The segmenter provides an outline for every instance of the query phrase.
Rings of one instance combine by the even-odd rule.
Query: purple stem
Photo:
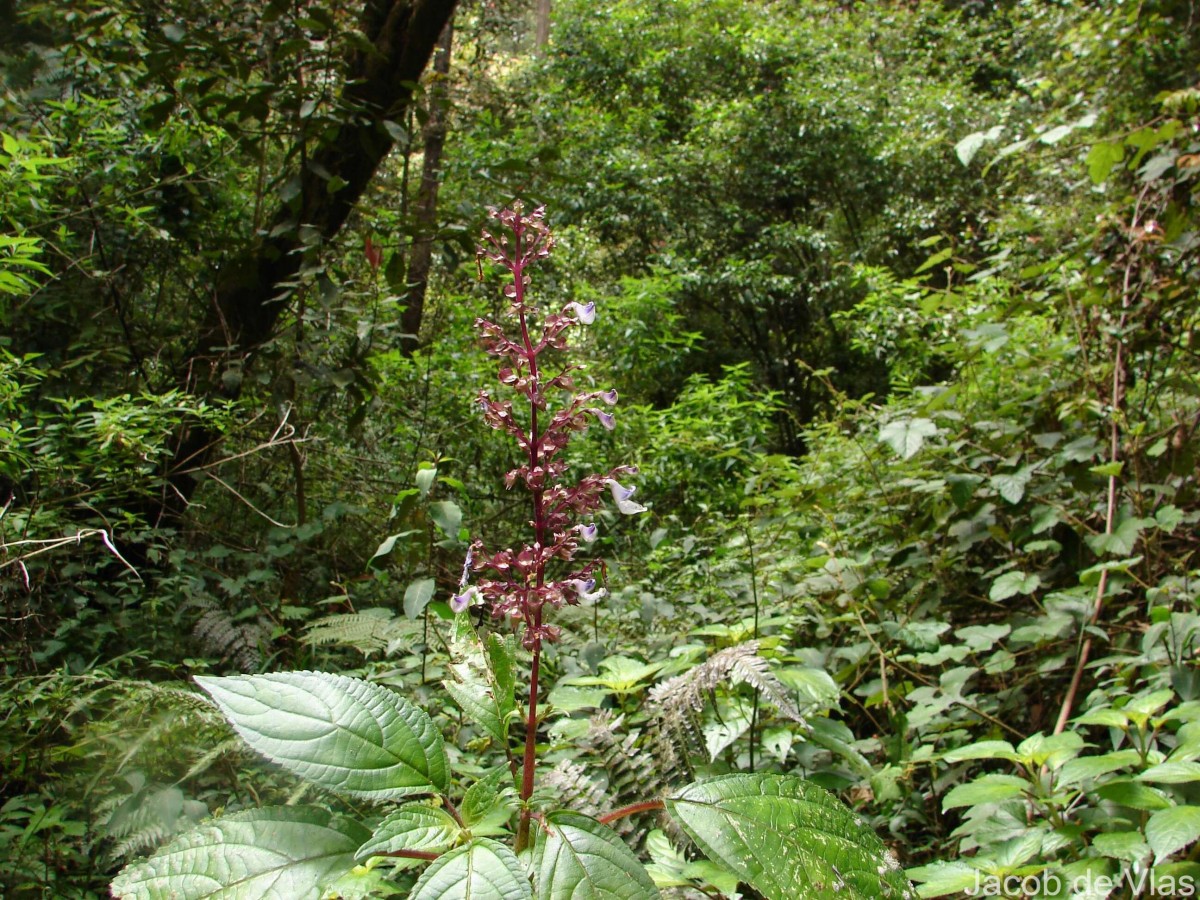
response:
[[[524,610],[527,633],[531,635],[531,655],[530,684],[520,799],[522,803],[516,838],[516,852],[520,852],[528,845],[531,815],[529,800],[532,795],[534,784],[541,639],[542,611],[539,592],[531,603],[529,588],[526,583]],[[536,471],[540,463],[542,439],[539,432],[537,398],[540,392],[537,354],[530,338],[524,303],[524,284],[523,271],[526,259],[522,224],[519,217],[514,225],[514,244],[513,269],[516,307],[531,381],[530,402],[529,464],[531,472]],[[536,588],[543,587],[545,578],[544,561],[541,552],[544,546],[545,520],[543,491],[540,480],[535,482],[540,486],[532,488],[534,518],[536,563]]]

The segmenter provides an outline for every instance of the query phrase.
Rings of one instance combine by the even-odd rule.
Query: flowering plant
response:
[[[754,772],[708,778],[595,818],[567,809],[535,809],[533,792],[539,716],[539,673],[543,645],[562,637],[546,613],[566,604],[599,599],[600,561],[575,562],[582,545],[595,540],[598,526],[589,520],[609,495],[621,514],[646,512],[620,480],[637,473],[626,465],[567,484],[563,453],[572,437],[596,423],[612,429],[616,391],[575,390],[575,364],[549,369],[542,354],[566,349],[567,330],[593,322],[595,307],[576,303],[546,314],[529,302],[529,268],[554,248],[543,210],[516,205],[495,215],[500,233],[485,232],[481,256],[505,269],[512,333],[490,320],[476,321],[486,351],[502,360],[498,381],[522,399],[522,409],[485,391],[477,398],[486,423],[514,437],[521,462],[503,478],[510,489],[520,482],[530,493],[532,540],[519,548],[488,552],[479,540],[470,546],[453,607],[449,676],[444,685],[462,712],[507,753],[509,764],[472,782],[460,796],[440,729],[422,709],[384,685],[335,674],[304,672],[196,678],[248,745],[299,777],[329,791],[391,805],[387,814],[361,823],[317,805],[251,809],[211,819],[143,861],[124,868],[111,888],[121,898],[286,897],[301,900],[398,892],[407,866],[428,862],[408,893],[415,900],[491,897],[519,900],[566,897],[658,898],[658,887],[635,853],[608,825],[626,815],[657,811],[669,816],[708,859],[765,897],[914,898],[915,894],[876,835],[833,796],[798,777]],[[471,624],[469,608],[476,604],[515,627],[529,661],[528,700],[522,712],[516,702],[517,640],[498,629],[482,641]],[[524,720],[523,752],[519,758],[509,749],[509,723]],[[551,401],[557,393],[568,395],[556,408]]]
[[[505,475],[505,486],[523,483],[531,495],[533,540],[518,551],[508,549],[488,554],[479,540],[471,544],[460,589],[450,606],[459,613],[476,600],[481,600],[495,617],[515,619],[522,631],[522,644],[531,654],[529,694],[520,796],[522,807],[517,836],[518,851],[527,844],[534,776],[541,644],[558,640],[562,630],[544,621],[545,611],[570,603],[598,600],[605,593],[592,576],[599,562],[590,560],[559,578],[549,578],[549,567],[554,560],[568,566],[574,561],[581,540],[589,544],[598,535],[595,523],[571,523],[598,510],[607,489],[623,514],[643,513],[646,508],[630,499],[636,488],[622,486],[617,478],[637,474],[635,466],[619,466],[604,474],[589,474],[572,486],[562,484],[567,468],[562,453],[574,435],[585,431],[594,421],[610,431],[616,426],[613,414],[603,408],[617,405],[616,390],[575,391],[578,365],[564,364],[551,376],[541,363],[546,350],[566,350],[568,329],[593,324],[596,313],[594,303],[569,302],[561,311],[543,316],[528,300],[531,266],[550,255],[555,243],[541,206],[527,213],[519,200],[509,210],[488,210],[500,226],[499,236],[485,229],[478,256],[502,267],[512,277],[503,289],[517,333],[511,336],[500,324],[481,318],[475,321],[485,351],[503,361],[497,380],[523,398],[529,414],[522,422],[511,400],[495,399],[484,389],[477,398],[487,425],[512,435],[524,461]],[[571,394],[565,404],[552,412],[551,395],[555,391]],[[476,585],[467,585],[472,570],[489,574]]]
[[[566,330],[594,322],[596,305],[571,302],[562,311],[546,317],[536,342],[531,335],[538,311],[527,302],[530,264],[548,255],[555,244],[539,207],[526,216],[519,201],[511,210],[492,214],[511,231],[512,239],[482,233],[488,246],[479,248],[479,255],[503,266],[513,277],[504,290],[519,333],[514,341],[499,324],[480,318],[475,323],[487,352],[505,361],[498,380],[524,398],[528,406],[528,425],[518,420],[511,401],[493,399],[490,392],[481,390],[478,401],[487,425],[512,435],[526,460],[504,476],[507,488],[523,482],[532,496],[533,542],[515,553],[509,549],[488,556],[480,542],[473,543],[464,572],[463,591],[452,600],[452,608],[460,612],[473,598],[482,598],[495,616],[510,616],[523,624],[523,645],[535,653],[543,640],[557,641],[560,630],[542,622],[544,608],[601,596],[604,590],[595,591],[594,560],[558,580],[547,580],[547,566],[555,559],[571,563],[582,541],[590,544],[597,536],[596,524],[570,524],[573,517],[585,517],[599,508],[604,490],[609,489],[622,514],[643,513],[646,508],[630,499],[636,488],[622,486],[616,478],[636,474],[635,466],[619,466],[604,475],[589,475],[570,488],[561,484],[567,467],[561,456],[573,434],[585,431],[593,419],[609,430],[615,427],[614,415],[596,404],[614,406],[618,399],[616,390],[579,392],[550,416],[549,390],[573,391],[578,365],[567,365],[547,379],[538,358],[548,349],[566,350]],[[465,587],[470,568],[494,574],[476,587]]]

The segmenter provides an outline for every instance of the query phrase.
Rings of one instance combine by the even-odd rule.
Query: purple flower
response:
[[[645,512],[648,508],[630,499],[636,489],[635,487],[625,488],[614,479],[608,479],[607,483],[619,510],[622,514],[629,515]]]
[[[590,413],[595,416],[606,430],[612,431],[615,427],[615,420],[613,415],[596,408],[587,408],[586,412]]]
[[[611,390],[600,392],[599,396],[605,403],[611,406],[616,404],[618,400],[618,392],[614,389]]]
[[[572,579],[568,583],[574,587],[581,603],[593,603],[604,597],[608,593],[604,587],[596,589],[595,580],[590,578],[586,580],[580,579]]]
[[[577,302],[571,302],[566,306],[574,315],[581,325],[589,325],[593,323],[595,319],[595,302],[589,302],[586,304],[581,304]]]
[[[592,543],[597,539],[598,533],[598,528],[594,523],[585,525],[581,524],[574,526],[574,530],[578,532],[581,540],[587,543]]]
[[[458,613],[463,613],[470,607],[475,600],[479,599],[480,595],[478,588],[474,586],[469,586],[463,592],[452,597],[449,604],[453,612]]]

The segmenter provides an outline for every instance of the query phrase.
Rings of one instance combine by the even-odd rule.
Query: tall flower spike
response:
[[[521,464],[505,476],[506,487],[522,481],[531,494],[533,540],[520,549],[485,553],[478,542],[474,562],[464,568],[464,578],[451,604],[456,611],[464,611],[476,602],[485,604],[495,617],[510,619],[515,627],[523,627],[521,642],[531,653],[524,754],[520,764],[522,809],[518,820],[516,846],[519,853],[529,846],[538,723],[540,663],[543,645],[559,640],[561,628],[544,621],[544,615],[568,600],[594,603],[607,593],[590,575],[603,562],[596,559],[557,579],[548,567],[570,564],[582,544],[596,540],[596,524],[570,524],[571,516],[591,516],[601,505],[604,485],[610,488],[619,512],[629,515],[645,511],[645,507],[629,499],[634,489],[621,486],[611,476],[637,472],[633,466],[618,466],[607,475],[589,474],[573,488],[561,483],[567,465],[559,456],[574,435],[586,429],[590,415],[607,428],[615,427],[614,416],[603,408],[617,404],[616,390],[580,392],[557,411],[551,407],[549,388],[575,391],[570,372],[581,367],[569,366],[547,379],[540,356],[545,351],[567,350],[566,330],[572,325],[588,325],[596,321],[595,303],[569,302],[554,315],[529,300],[532,282],[527,269],[549,254],[554,242],[540,206],[529,213],[517,202],[510,209],[489,212],[503,227],[484,233],[478,257],[498,263],[510,276],[502,292],[509,301],[506,317],[516,325],[511,329],[482,318],[475,321],[485,352],[501,359],[499,382],[522,398],[518,409],[511,400],[495,400],[485,391],[479,395],[485,423],[512,436],[523,456]],[[467,578],[471,569],[493,573],[468,588]],[[541,338],[531,336],[531,322],[541,322]]]

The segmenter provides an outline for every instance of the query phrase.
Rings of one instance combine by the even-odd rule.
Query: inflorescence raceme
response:
[[[510,209],[488,211],[500,227],[483,231],[478,256],[507,270],[512,279],[504,286],[509,327],[481,318],[474,322],[485,350],[502,361],[497,381],[520,397],[529,414],[518,414],[511,399],[496,399],[489,391],[480,391],[478,402],[487,425],[513,436],[524,462],[504,475],[508,489],[520,482],[531,493],[533,541],[517,551],[508,549],[489,554],[478,540],[469,549],[459,590],[450,604],[458,613],[480,602],[495,616],[509,618],[523,626],[523,642],[530,650],[559,638],[559,628],[542,622],[544,608],[598,600],[606,593],[593,576],[600,562],[592,559],[558,578],[547,578],[548,565],[556,559],[569,569],[581,544],[596,540],[597,524],[585,521],[601,506],[608,491],[622,514],[644,513],[645,507],[631,499],[636,488],[623,486],[617,479],[637,473],[634,466],[619,466],[604,474],[588,474],[573,485],[564,484],[567,466],[561,455],[572,437],[596,422],[609,431],[616,426],[611,409],[618,402],[617,391],[576,391],[575,376],[583,367],[569,363],[551,375],[541,367],[546,350],[566,350],[568,329],[592,324],[596,314],[594,303],[569,303],[559,311],[544,313],[527,299],[531,282],[527,269],[550,254],[555,241],[546,223],[544,206],[527,213],[519,200]],[[569,398],[554,408],[550,398],[565,392]],[[473,572],[485,576],[471,583]]]

